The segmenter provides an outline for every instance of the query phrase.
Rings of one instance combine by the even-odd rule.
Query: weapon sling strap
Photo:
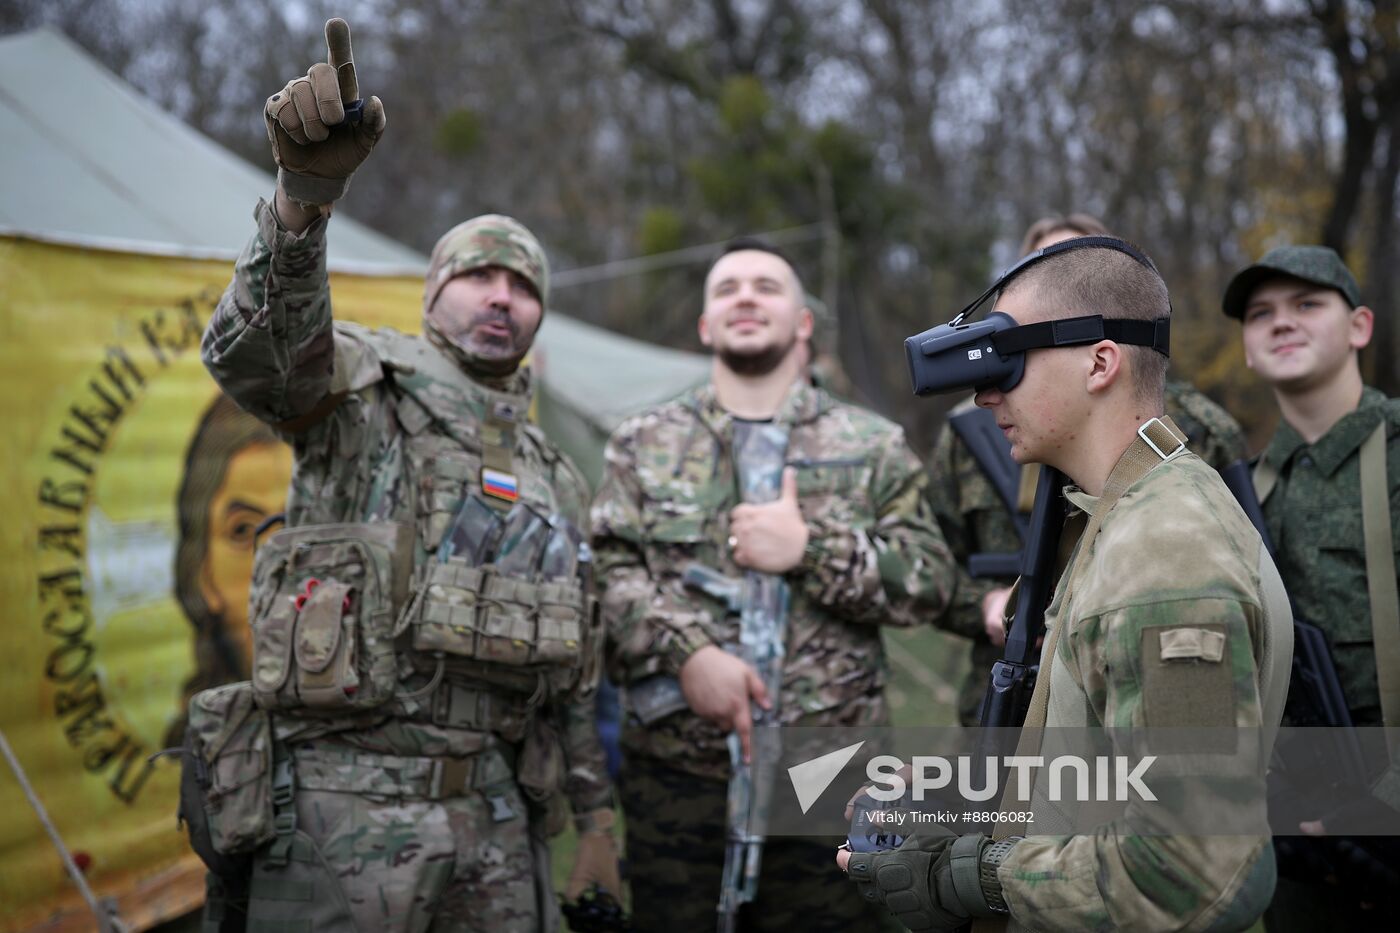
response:
[[[1020,512],[1028,513],[1032,511],[1040,474],[1040,469],[1030,469],[1025,465],[1020,466],[1017,507]]]
[[[297,818],[295,808],[295,779],[292,758],[283,741],[274,735],[272,743],[272,785],[271,800],[273,808],[275,836],[263,857],[267,864],[274,867],[285,867],[292,856],[297,826]]]
[[[1277,469],[1269,462],[1265,456],[1261,455],[1255,465],[1252,476],[1256,497],[1261,506],[1265,502],[1275,486],[1279,477]]]
[[[1184,434],[1166,417],[1145,422],[1139,429],[1138,435],[1124,453],[1110,474],[1080,539],[1075,559],[1065,578],[1067,589],[1062,602],[1061,618],[1048,631],[1042,655],[1042,669],[1036,681],[1016,750],[1017,756],[1033,756],[1038,752],[1047,719],[1051,674],[1060,633],[1070,619],[1064,610],[1069,607],[1074,582],[1090,551],[1103,521],[1124,493],[1158,464],[1185,448]],[[992,839],[999,840],[1026,833],[1025,823],[997,822]]]
[[[1400,724],[1400,597],[1397,593],[1390,506],[1388,494],[1386,452],[1388,419],[1383,419],[1361,445],[1359,456],[1361,499],[1367,581],[1383,721],[1385,726],[1393,728]]]

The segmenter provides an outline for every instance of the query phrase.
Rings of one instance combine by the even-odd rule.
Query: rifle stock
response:
[[[1025,540],[1029,527],[1026,519],[1018,508],[1020,467],[1011,457],[1010,444],[996,423],[994,415],[987,409],[974,408],[948,416],[948,423],[965,445],[992,486],[1009,514],[1019,536]]]
[[[1005,508],[1019,538],[1024,543],[1030,533],[1030,525],[1019,507],[1019,484],[1021,467],[1011,458],[1009,442],[996,424],[994,415],[987,409],[974,408],[948,416],[949,425],[968,449]],[[1018,552],[1002,553],[985,552],[969,555],[967,567],[969,575],[975,578],[1013,578],[1019,573],[1022,555]]]

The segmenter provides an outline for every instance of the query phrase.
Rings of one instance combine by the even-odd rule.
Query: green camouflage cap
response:
[[[1341,258],[1333,249],[1322,246],[1284,246],[1271,249],[1260,260],[1237,273],[1226,288],[1222,303],[1224,314],[1242,320],[1246,304],[1252,292],[1263,281],[1281,276],[1286,276],[1339,291],[1353,309],[1361,304],[1359,289],[1355,279]]]
[[[472,269],[488,266],[499,266],[517,272],[532,284],[543,306],[547,305],[549,285],[548,261],[540,243],[528,229],[514,219],[504,215],[492,214],[477,217],[457,225],[441,237],[432,251],[426,280],[424,311],[428,312],[445,282]]]

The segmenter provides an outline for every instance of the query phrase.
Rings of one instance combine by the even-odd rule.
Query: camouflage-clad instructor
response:
[[[930,496],[942,530],[961,569],[973,553],[1018,553],[1023,544],[1002,501],[967,446],[950,425],[945,425],[940,431],[930,458]],[[971,666],[958,697],[958,720],[965,726],[977,726],[993,663],[1001,657],[1005,638],[1000,626],[1006,588],[1013,581],[999,578],[969,578],[964,575],[956,588],[954,602],[940,624],[956,634],[972,639]],[[1244,434],[1235,420],[1221,407],[1187,382],[1168,378],[1165,388],[1165,412],[1185,432],[1189,448],[1217,471],[1247,456]],[[1021,243],[1022,256],[1072,237],[1109,234],[1101,221],[1083,212],[1043,217],[1028,228]],[[969,398],[953,409],[954,414],[974,406]]]
[[[751,703],[779,699],[783,724],[858,725],[887,722],[881,625],[918,625],[942,611],[950,596],[951,559],[925,502],[926,474],[897,425],[836,399],[807,380],[799,349],[813,327],[797,275],[785,259],[760,241],[735,241],[708,271],[699,328],[701,339],[714,353],[711,382],[620,425],[607,447],[605,478],[592,508],[597,569],[608,632],[608,672],[628,693],[622,783],[634,920],[638,929],[713,930],[724,859],[726,781],[731,770],[725,735],[736,730],[748,746]],[[764,851],[757,901],[739,913],[742,930],[845,929],[870,915],[843,891],[821,849],[808,840],[772,839]],[[751,666],[722,650],[738,640],[737,620],[716,600],[682,586],[682,571],[693,562],[735,577],[748,570],[785,575],[791,590],[781,698],[769,698]],[[745,422],[769,422],[789,429],[781,499],[763,505],[739,504],[733,446]],[[654,675],[678,676],[685,700],[680,709],[655,719],[637,701],[645,681]]]
[[[1032,349],[1025,355],[1023,376],[1007,389],[981,386],[975,397],[1006,431],[1016,463],[1047,463],[1072,479],[1064,494],[1078,511],[1064,530],[1078,540],[1045,614],[1046,634],[1036,686],[1018,755],[1034,754],[1041,728],[1100,726],[1138,735],[1145,727],[1275,730],[1282,716],[1292,647],[1291,617],[1278,573],[1253,527],[1217,473],[1184,447],[1184,436],[1163,413],[1164,353],[1103,338],[1090,343]],[[997,837],[922,827],[896,851],[837,856],[866,896],[884,903],[912,930],[956,930],[971,917],[1006,919],[1014,930],[1245,930],[1261,915],[1274,888],[1274,861],[1268,835],[1192,835],[1171,829],[1176,809],[1164,808],[1144,826],[1130,810],[1123,821],[1080,834]],[[1148,258],[1124,242],[1101,237],[1094,246],[1065,243],[1021,270],[1000,290],[995,307],[1022,325],[1089,315],[1154,323],[1170,315],[1167,288]],[[1256,810],[1263,828],[1263,755],[1236,784],[1217,774],[1190,799],[1192,812]],[[1032,797],[1037,829],[1050,813]]]
[[[480,216],[447,232],[432,252],[423,305],[424,337],[333,322],[325,259],[328,209],[385,129],[383,106],[370,97],[357,124],[341,118],[357,94],[345,21],[331,20],[326,27],[330,58],[268,100],[265,116],[280,172],[275,202],[257,205],[256,228],[202,341],[203,361],[228,396],[293,440],[296,458],[284,530],[260,546],[253,582],[253,680],[196,696],[191,726],[214,782],[205,804],[217,840],[244,787],[270,787],[270,801],[248,810],[239,841],[253,850],[247,928],[376,931],[558,929],[545,834],[565,818],[560,795],[567,797],[582,836],[571,894],[593,879],[618,891],[611,794],[592,717],[601,636],[584,589],[587,485],[572,465],[526,419],[530,374],[520,366],[541,321],[550,277],[543,250],[530,231],[506,216]],[[250,734],[242,759],[227,753]]]

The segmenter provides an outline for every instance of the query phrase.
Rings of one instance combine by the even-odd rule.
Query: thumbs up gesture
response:
[[[305,76],[296,78],[267,100],[264,113],[274,157],[279,167],[278,185],[289,198],[304,205],[328,204],[342,196],[348,187],[350,177],[364,160],[382,135],[386,123],[383,105],[376,96],[361,102],[352,54],[349,26],[343,19],[333,18],[324,25],[328,51],[328,62],[313,64]]]
[[[734,562],[741,567],[759,572],[777,574],[784,573],[800,564],[811,533],[801,513],[798,502],[796,469],[788,466],[783,473],[780,497],[772,502],[760,504],[742,504],[731,510],[729,544]]]

